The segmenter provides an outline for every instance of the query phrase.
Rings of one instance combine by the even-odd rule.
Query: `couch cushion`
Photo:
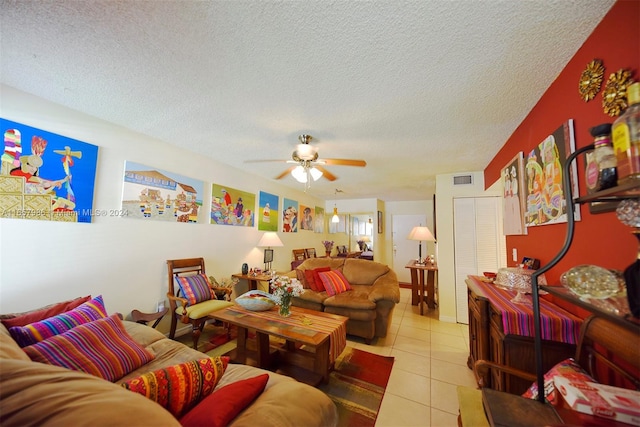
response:
[[[101,295],[90,300],[71,310],[46,319],[23,326],[16,326],[8,329],[11,335],[21,347],[31,345],[69,330],[75,327],[108,316]]]
[[[71,300],[53,304],[34,310],[26,312],[6,314],[0,315],[0,318],[3,324],[8,328],[15,326],[21,326],[40,321],[73,309],[90,300],[92,296],[86,296]]]
[[[370,287],[359,285],[354,285],[352,290],[329,297],[323,302],[326,307],[338,307],[357,310],[364,310],[375,311],[376,307],[376,303],[369,300],[368,296],[368,292],[362,290]]]
[[[318,274],[320,279],[322,283],[324,288],[329,296],[333,296],[341,293],[352,289],[349,283],[342,273],[338,270],[330,270],[332,271],[320,272]]]
[[[61,334],[22,349],[33,361],[50,364],[88,373],[112,382],[152,360],[154,356],[143,347],[134,341],[127,333],[121,321],[117,315],[112,316],[80,325]]]
[[[71,426],[179,426],[178,421],[167,411],[142,396],[131,393],[117,385],[88,374],[50,365],[30,361],[3,359],[0,365],[0,410],[3,427],[39,426],[44,427]]]
[[[311,270],[322,267],[330,267],[330,269],[342,269],[345,261],[344,259],[336,258],[309,258],[302,263],[296,268],[303,270]]]
[[[241,380],[223,387],[215,391],[204,399],[179,420],[183,427],[199,427],[203,426],[214,427],[225,427],[243,410],[253,402],[263,391],[269,379],[269,374],[262,374],[255,377]]]
[[[326,272],[331,270],[331,268],[327,266],[328,267],[320,267],[313,269],[303,271],[306,279],[310,289],[317,292],[321,292],[325,290],[324,286],[319,275],[320,272]]]
[[[209,279],[205,274],[196,274],[189,276],[179,276],[175,278],[177,284],[178,284],[183,296],[187,299],[188,303],[187,305],[193,305],[203,301],[212,300],[213,296]]]
[[[360,285],[371,285],[380,277],[390,271],[389,266],[378,262],[358,259],[352,259],[350,258],[345,260],[344,266],[342,270],[343,273],[351,285],[359,284]]]
[[[295,268],[296,277],[303,287],[303,289],[310,289],[310,286],[307,280],[304,269],[302,270]]]
[[[121,384],[124,388],[140,394],[156,402],[169,411],[178,418],[182,416],[213,391],[225,371],[229,361],[229,357],[210,357],[179,364],[147,373],[127,381]]]
[[[8,332],[4,326],[0,326],[4,330],[0,334],[0,360],[9,359],[25,360],[30,361],[29,357],[27,355],[10,336]]]

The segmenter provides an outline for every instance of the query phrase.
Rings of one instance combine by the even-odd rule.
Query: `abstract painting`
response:
[[[171,222],[198,223],[198,214],[203,205],[202,196],[204,192],[204,182],[149,166],[129,161],[125,161],[125,165],[122,201],[122,211],[127,213],[126,217],[148,220]]]
[[[9,218],[91,223],[94,216],[105,215],[118,215],[122,212],[93,211],[93,202],[98,150],[97,146],[0,118],[0,128],[4,138],[4,148],[1,156],[0,181],[0,217]]]
[[[253,227],[254,223],[254,213],[256,196],[252,193],[247,192],[229,187],[216,184],[212,184],[211,219],[211,224],[215,224],[236,226]]]

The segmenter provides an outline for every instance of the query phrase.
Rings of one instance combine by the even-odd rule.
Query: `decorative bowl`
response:
[[[251,290],[241,295],[235,299],[235,303],[248,310],[253,311],[264,311],[269,310],[276,305],[272,298],[272,295],[266,292],[258,290]]]
[[[624,288],[614,273],[604,268],[594,265],[579,265],[570,269],[561,275],[561,284],[583,299],[593,298],[596,299],[605,299],[616,295]]]
[[[497,273],[493,272],[483,272],[483,274],[486,278],[491,279],[495,279],[497,275]]]
[[[531,301],[525,297],[525,293],[532,293],[532,275],[536,270],[526,269],[515,267],[509,267],[507,268],[500,268],[495,279],[494,283],[497,287],[511,291],[517,292],[516,296],[511,301],[515,303],[527,304],[530,305]],[[547,285],[547,281],[543,273],[538,278],[538,285]],[[542,290],[539,294],[544,294]]]

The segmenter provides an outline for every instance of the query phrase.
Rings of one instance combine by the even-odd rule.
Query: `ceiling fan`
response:
[[[334,181],[338,178],[326,169],[323,165],[334,165],[363,167],[367,165],[364,160],[319,158],[317,147],[310,145],[310,141],[314,138],[310,135],[303,134],[298,137],[300,142],[296,147],[292,154],[292,160],[283,161],[293,165],[274,178],[281,179],[285,177],[290,173],[298,182],[306,183],[305,190],[309,188],[311,180],[316,181],[322,176],[330,181]],[[282,160],[259,160],[247,162],[259,162],[280,161]]]

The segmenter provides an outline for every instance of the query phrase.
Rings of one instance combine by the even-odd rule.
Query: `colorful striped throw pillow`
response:
[[[211,394],[227,368],[229,357],[222,356],[220,357],[212,357],[183,363],[154,371],[129,380],[121,384],[125,388],[140,394],[156,402],[172,413],[177,419],[186,413],[205,397]]]
[[[211,285],[208,278],[205,274],[196,274],[198,275],[184,276],[176,276],[176,280],[184,297],[188,300],[188,305],[193,305],[203,301],[211,300],[213,297],[211,289]]]
[[[153,355],[134,340],[126,331],[118,315],[114,315],[81,325],[33,345],[23,348],[31,360],[67,368],[73,370],[85,372],[112,382],[117,380],[154,359]]]
[[[86,302],[71,310],[46,319],[23,326],[17,326],[9,328],[9,332],[16,342],[22,347],[28,346],[39,342],[67,331],[79,325],[87,323],[108,316],[103,301],[102,296],[100,295]]]
[[[344,276],[339,270],[333,270],[326,272],[320,272],[318,273],[322,283],[328,295],[332,296],[352,289],[346,278]]]

